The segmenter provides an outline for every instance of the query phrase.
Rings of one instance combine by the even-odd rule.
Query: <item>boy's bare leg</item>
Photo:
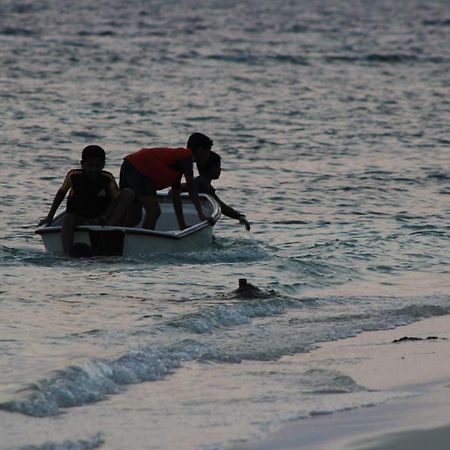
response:
[[[125,188],[120,192],[118,196],[114,201],[112,205],[104,215],[105,216],[110,218],[107,221],[108,225],[114,226],[121,225],[122,220],[127,213],[127,212],[131,207],[135,198],[135,194],[131,189]]]
[[[127,227],[135,227],[141,221],[142,215],[142,207],[138,200],[136,198],[135,200],[127,211],[124,221],[124,226]]]
[[[146,212],[146,214],[143,225],[143,228],[149,229],[153,230],[160,215],[161,211],[158,200],[156,196],[149,196],[139,195],[138,197],[139,201],[142,205]]]
[[[78,219],[76,215],[69,213],[64,216],[61,232],[61,236],[63,251],[65,256],[70,256],[73,244],[74,233],[74,229],[77,225]]]

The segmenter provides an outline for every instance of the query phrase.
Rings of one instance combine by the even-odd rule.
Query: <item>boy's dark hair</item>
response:
[[[196,132],[196,133],[191,134],[188,140],[187,147],[193,150],[195,150],[200,147],[207,147],[211,148],[213,145],[213,141],[207,136],[201,133]]]
[[[217,166],[220,166],[221,162],[221,158],[220,155],[212,151],[211,151],[209,157],[207,161],[202,167],[198,167],[198,171],[200,175],[204,175],[208,174],[211,169]]]
[[[86,161],[88,159],[98,158],[103,160],[104,162],[105,160],[105,152],[103,148],[97,145],[88,145],[83,149],[81,157],[82,161]]]

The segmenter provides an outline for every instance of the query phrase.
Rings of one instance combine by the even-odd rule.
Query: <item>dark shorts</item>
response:
[[[143,175],[128,161],[124,160],[121,167],[120,174],[119,186],[121,190],[127,188],[131,188],[137,195],[156,196],[157,194],[157,190],[155,185],[152,179]]]
[[[78,196],[76,195],[67,198],[67,205],[66,209],[68,213],[74,214],[81,217],[88,218],[95,218],[99,217],[106,211],[110,204],[111,200],[110,198],[106,197]]]

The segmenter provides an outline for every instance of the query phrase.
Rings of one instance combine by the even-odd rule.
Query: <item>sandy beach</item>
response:
[[[395,391],[406,393],[403,398],[378,405],[309,418],[291,423],[261,441],[248,444],[235,448],[241,450],[292,450],[296,449],[323,450],[442,450],[450,448],[450,316],[442,316],[423,320],[412,324],[385,331],[364,332],[356,337],[328,343],[309,353],[290,357],[299,364],[312,364],[322,367],[332,366],[366,388],[379,391]]]

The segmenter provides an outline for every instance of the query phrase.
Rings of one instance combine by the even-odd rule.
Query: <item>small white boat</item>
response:
[[[188,228],[179,230],[172,202],[168,194],[157,194],[161,209],[161,213],[154,230],[141,228],[144,217],[136,227],[85,225],[76,227],[74,235],[74,244],[78,243],[87,244],[90,248],[93,255],[106,256],[135,256],[156,253],[186,252],[202,249],[211,245],[213,238],[213,226],[207,221],[200,221],[196,210],[187,194],[182,194],[182,200],[184,216]],[[39,227],[34,233],[41,235],[46,251],[57,254],[63,254],[61,238],[61,227],[65,211],[56,216],[50,225]],[[215,223],[219,220],[221,213],[220,206],[216,200],[207,194],[199,194],[200,201],[205,215],[212,217]]]

